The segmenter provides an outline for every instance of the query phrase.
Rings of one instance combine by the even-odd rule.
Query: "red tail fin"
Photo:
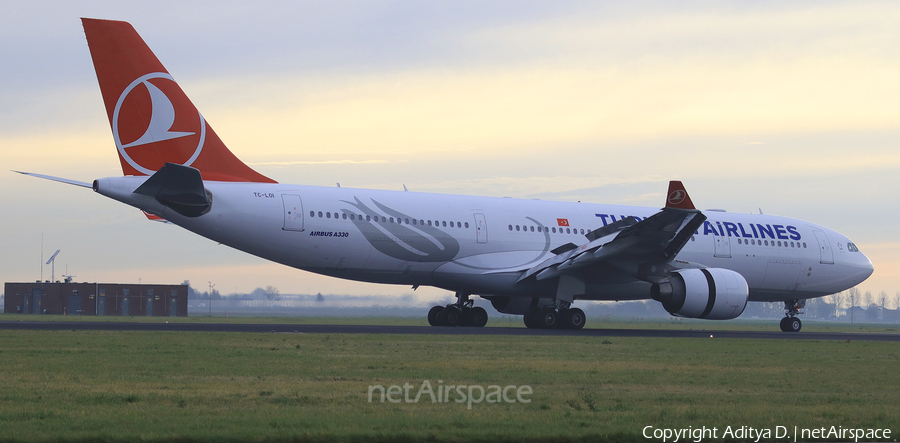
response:
[[[125,175],[151,175],[167,162],[182,164],[200,170],[204,179],[218,181],[275,182],[250,168],[230,152],[132,26],[126,22],[82,18],[82,21],[122,167]]]
[[[670,181],[667,194],[666,207],[669,208],[689,209],[691,210],[696,209],[685,189],[681,181]]]

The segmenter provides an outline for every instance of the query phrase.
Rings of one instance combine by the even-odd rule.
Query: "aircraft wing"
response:
[[[585,236],[587,241],[580,245],[569,243],[553,250],[555,255],[524,272],[518,282],[534,276],[538,281],[578,272],[583,268],[599,265],[610,265],[627,272],[638,279],[652,282],[664,277],[669,270],[673,269],[671,262],[707,218],[695,208],[679,182],[670,182],[668,205],[652,216],[640,221],[629,217],[590,232]]]

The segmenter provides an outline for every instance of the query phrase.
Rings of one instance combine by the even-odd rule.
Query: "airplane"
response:
[[[572,305],[575,300],[656,300],[673,316],[718,320],[736,319],[750,302],[784,302],[785,315],[780,324],[782,332],[798,332],[802,326],[799,316],[806,300],[846,290],[866,280],[874,271],[871,261],[845,235],[813,223],[779,216],[697,210],[681,181],[670,181],[663,208],[565,202],[283,184],[256,172],[236,157],[224,144],[133,27],[128,22],[83,18],[82,21],[124,176],[102,177],[90,183],[32,173],[24,174],[90,188],[97,193],[142,210],[149,219],[168,222],[222,244],[291,267],[338,278],[374,283],[437,287],[456,293],[456,302],[430,309],[427,319],[432,326],[485,326],[488,312],[474,304],[472,296],[483,297],[500,313],[522,315],[527,328],[584,328],[584,311]]]

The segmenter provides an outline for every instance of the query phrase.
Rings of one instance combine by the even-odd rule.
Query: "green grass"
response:
[[[363,440],[402,441],[645,441],[640,430],[648,424],[662,429],[707,426],[801,427],[842,426],[900,429],[900,383],[894,375],[900,361],[897,343],[854,341],[826,341],[565,337],[295,334],[203,333],[79,331],[3,331],[0,355],[0,440],[26,441],[161,440],[194,441],[340,441]],[[425,380],[446,385],[529,385],[535,390],[530,403],[480,403],[468,408],[459,403],[368,403],[369,385],[419,385]]]

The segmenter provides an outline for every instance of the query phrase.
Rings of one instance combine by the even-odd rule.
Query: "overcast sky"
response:
[[[88,181],[121,173],[79,16],[130,21],[234,153],[257,170],[282,183],[356,187],[434,192],[660,206],[669,179],[681,179],[698,207],[783,215],[822,224],[846,234],[874,261],[875,273],[860,289],[900,293],[900,249],[898,190],[900,186],[900,2],[487,2],[483,1],[309,2],[0,2],[0,162],[7,168]],[[295,270],[235,251],[171,225],[147,221],[139,211],[83,189],[6,172],[0,174],[2,214],[0,276],[5,281],[39,280],[43,261],[60,248],[56,276],[67,271],[81,281],[177,283],[187,280],[202,291],[210,280],[225,294],[273,284],[284,293],[406,294],[410,288],[346,282]],[[428,296],[446,292],[419,288]]]

